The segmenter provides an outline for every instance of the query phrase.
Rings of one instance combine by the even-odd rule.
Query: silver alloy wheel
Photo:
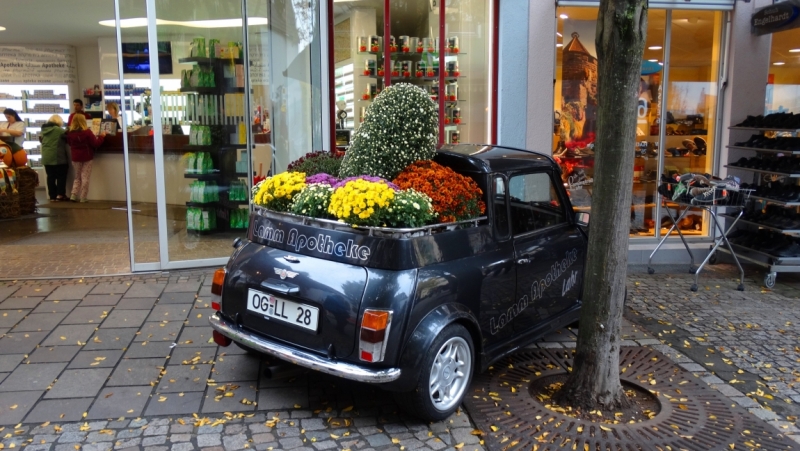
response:
[[[472,358],[469,345],[463,337],[455,336],[446,341],[441,347],[437,353],[430,372],[429,389],[429,395],[434,408],[440,411],[445,411],[455,406],[462,398],[467,386],[472,369]]]

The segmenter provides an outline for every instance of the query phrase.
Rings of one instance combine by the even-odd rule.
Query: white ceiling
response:
[[[115,29],[99,25],[99,20],[114,19],[114,0],[3,0],[0,4],[0,26],[6,27],[6,31],[0,31],[0,44],[6,45],[15,44],[64,44],[76,46],[97,45],[98,37],[115,37]]]

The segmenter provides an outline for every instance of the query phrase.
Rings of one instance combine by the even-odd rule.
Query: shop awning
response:
[[[649,0],[649,7],[652,9],[684,9],[707,10],[733,10],[735,2],[735,0]],[[595,7],[599,6],[599,0],[557,0],[558,6],[586,6]]]

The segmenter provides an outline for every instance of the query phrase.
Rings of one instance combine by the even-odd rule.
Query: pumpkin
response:
[[[4,142],[0,142],[0,156],[3,162],[6,166],[10,167],[25,166],[28,160],[27,155],[25,151],[21,149],[14,152],[10,145]]]

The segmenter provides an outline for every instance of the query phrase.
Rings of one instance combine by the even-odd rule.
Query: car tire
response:
[[[471,337],[466,328],[458,324],[450,324],[442,330],[429,348],[423,361],[416,388],[409,392],[396,393],[395,398],[399,405],[410,414],[428,421],[440,421],[450,416],[460,405],[470,385],[475,364],[475,354]],[[443,379],[446,384],[446,390],[440,386]]]

